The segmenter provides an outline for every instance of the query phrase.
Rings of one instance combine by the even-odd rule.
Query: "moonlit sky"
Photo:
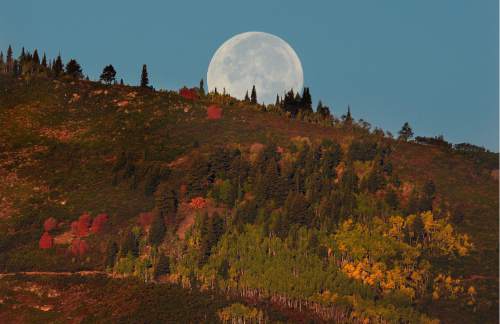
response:
[[[207,75],[207,82],[208,90],[213,91],[215,87],[220,91],[226,90],[232,95],[243,100],[246,92],[251,93],[250,89],[255,85],[257,90],[259,103],[274,103],[278,94],[283,97],[285,91],[292,89],[296,92],[301,92],[303,87],[303,72],[300,60],[293,49],[283,40],[271,34],[260,32],[246,32],[234,36],[219,47],[211,60]]]
[[[0,47],[5,51],[10,43],[18,55],[21,47],[44,49],[51,58],[61,51],[64,61],[74,57],[81,63],[85,74],[96,80],[104,66],[112,63],[126,83],[138,84],[142,63],[148,64],[151,83],[157,88],[177,89],[185,85],[194,86],[205,76],[210,59],[220,45],[235,34],[248,31],[264,31],[281,37],[293,47],[302,62],[305,86],[309,86],[315,103],[320,99],[331,107],[334,114],[341,115],[350,103],[354,118],[362,118],[395,134],[405,121],[409,121],[416,135],[433,136],[442,134],[451,142],[472,142],[498,152],[498,96],[499,92],[498,73],[499,9],[497,0],[430,0],[408,1],[395,0],[335,1],[259,1],[243,2],[227,0],[211,1],[99,1],[95,0],[79,1],[56,0],[48,1],[3,1],[0,12]]]

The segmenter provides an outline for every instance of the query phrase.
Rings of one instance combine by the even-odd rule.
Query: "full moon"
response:
[[[222,44],[214,54],[208,67],[207,78],[208,89],[213,92],[216,87],[219,93],[225,91],[235,98],[243,99],[247,90],[249,95],[254,84],[256,88],[258,102],[267,104],[276,102],[276,95],[283,96],[284,92],[292,89],[296,92],[301,92],[303,87],[303,71],[301,63],[293,48],[285,41],[274,35],[262,32],[245,32],[234,36]]]

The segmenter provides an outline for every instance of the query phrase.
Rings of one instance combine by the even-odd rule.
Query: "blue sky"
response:
[[[51,57],[60,51],[65,61],[74,57],[81,63],[85,74],[96,80],[104,66],[111,63],[126,83],[138,83],[142,63],[147,63],[152,84],[158,88],[178,88],[184,85],[197,85],[200,78],[205,76],[212,54],[225,40],[238,33],[249,31],[264,31],[281,37],[295,49],[303,64],[305,85],[310,87],[315,103],[319,99],[328,104],[336,115],[343,114],[350,103],[355,118],[362,118],[377,126],[396,133],[405,121],[409,121],[416,135],[428,136],[443,135],[451,142],[472,142],[498,152],[499,90],[498,76],[499,68],[498,52],[499,46],[498,1],[492,0],[344,1],[174,1],[70,1],[66,0],[36,1],[5,1],[0,12],[0,47],[5,50],[10,43],[18,54],[21,46],[44,51]]]

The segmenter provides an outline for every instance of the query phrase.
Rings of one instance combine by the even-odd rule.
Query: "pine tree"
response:
[[[253,85],[251,93],[251,97],[250,100],[252,104],[257,104],[257,95],[255,85]]]
[[[389,187],[386,192],[385,197],[385,201],[393,210],[397,210],[399,207],[399,200],[396,191],[391,187]]]
[[[139,245],[136,237],[133,231],[128,231],[124,240],[122,243],[121,252],[122,256],[126,256],[130,253],[133,256],[137,257],[139,254]]]
[[[124,83],[124,82],[122,78],[120,80],[120,85],[122,85],[123,87]]]
[[[106,255],[106,261],[105,263],[107,267],[113,267],[115,263],[116,258],[118,251],[118,247],[115,241],[110,244],[108,244]]]
[[[47,66],[47,62],[46,55],[44,52],[41,63],[42,67],[46,68]]]
[[[155,278],[157,278],[162,275],[165,275],[170,274],[171,269],[170,268],[170,260],[168,256],[163,253],[161,253],[158,258],[158,260],[154,270],[154,274]]]
[[[32,59],[35,65],[39,65],[40,63],[40,61],[37,49],[35,49],[33,55],[33,59]]]
[[[10,44],[7,51],[6,62],[6,72],[8,73],[12,73],[14,69],[13,51],[11,46]]]
[[[244,102],[248,103],[249,101],[250,103],[249,93],[248,95],[248,90],[247,90],[244,98]]]
[[[429,179],[424,185],[421,198],[420,197],[419,208],[420,212],[424,211],[428,211],[433,209],[433,202],[435,198],[436,189],[433,181]]]
[[[106,66],[105,66],[100,76],[100,80],[108,84],[108,85],[115,81],[116,72],[113,66],[111,64]]]
[[[60,54],[59,54],[54,62],[52,66],[53,72],[56,77],[60,76],[63,71],[63,63]]]
[[[345,124],[347,125],[351,125],[353,121],[353,119],[351,115],[350,106],[349,104],[348,107],[347,114],[342,116],[343,119]]]
[[[0,51],[0,73],[4,72],[5,67],[4,56],[2,51]]]
[[[144,88],[148,87],[149,83],[147,68],[147,67],[145,63],[142,68],[141,79],[140,86]]]
[[[199,86],[199,92],[201,96],[204,96],[205,95],[204,82],[203,77],[200,81]]]
[[[163,216],[162,217],[161,213],[156,213],[154,218],[152,222],[149,234],[149,242],[153,245],[158,246],[162,242],[165,235],[166,229]]]
[[[66,74],[76,79],[80,79],[83,78],[82,70],[80,65],[75,59],[71,59],[66,65]]]
[[[399,134],[399,139],[405,141],[407,141],[413,137],[413,132],[408,122],[405,122],[398,134]]]
[[[275,104],[276,107],[279,107],[280,105],[280,98],[278,94],[277,93]]]
[[[303,90],[303,94],[300,101],[300,105],[303,112],[312,112],[312,98],[310,94],[310,91],[308,87],[304,87]]]

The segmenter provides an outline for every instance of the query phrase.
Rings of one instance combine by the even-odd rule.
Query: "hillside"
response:
[[[324,320],[425,321],[436,318],[445,323],[498,322],[498,154],[483,152],[464,152],[447,147],[396,140],[357,122],[318,122],[317,117],[290,118],[287,114],[222,95],[183,96],[173,92],[63,78],[14,78],[0,74],[0,268],[1,272],[101,270],[139,278],[127,298],[138,299],[140,289],[170,289],[174,295],[200,290],[200,300],[193,302],[194,315],[183,309],[187,321],[199,320],[200,309],[210,304],[211,318],[231,300],[262,307],[272,321],[302,318],[288,312],[300,311]],[[119,281],[102,279],[81,284],[83,296],[97,297],[84,285],[88,284],[115,299],[126,290]],[[153,269],[158,267],[160,254],[168,256],[170,265],[162,279],[173,284],[170,288],[151,288]],[[383,265],[389,274],[402,273],[394,288],[389,278],[358,277],[349,267],[363,267],[367,274]],[[282,287],[274,276],[287,276],[292,271],[273,259],[295,260],[297,268],[290,280],[300,279],[291,287]],[[80,225],[101,214],[106,215],[106,226],[84,235],[76,234]],[[447,298],[445,292],[437,291],[439,273],[458,280],[456,288]],[[56,222],[46,232],[60,242],[40,249],[44,224],[51,216]],[[374,240],[380,250],[361,244],[371,238],[391,236],[389,248]],[[431,182],[433,189],[426,207],[411,208],[412,193],[422,205]],[[222,118],[207,118],[207,106],[222,109]],[[432,279],[405,279],[407,265],[413,274]],[[78,307],[46,317],[52,319],[78,311]],[[5,318],[11,304],[1,303],[0,318]],[[157,218],[166,226],[155,240]],[[215,290],[229,298],[206,297]],[[122,300],[109,308],[127,309]],[[264,278],[258,276],[268,270],[278,271]],[[101,313],[91,304],[84,311]],[[421,236],[416,234],[417,222],[422,222]],[[39,284],[62,286],[47,279]],[[112,241],[120,252],[109,253]],[[356,179],[355,184],[347,182],[347,174]],[[336,284],[322,286],[323,278]],[[274,258],[262,256],[272,249]],[[326,293],[337,293],[338,297],[325,297]],[[395,234],[392,227],[403,221]],[[392,309],[401,316],[395,319]],[[259,286],[269,280],[267,288]],[[182,235],[177,232],[181,223]]]

